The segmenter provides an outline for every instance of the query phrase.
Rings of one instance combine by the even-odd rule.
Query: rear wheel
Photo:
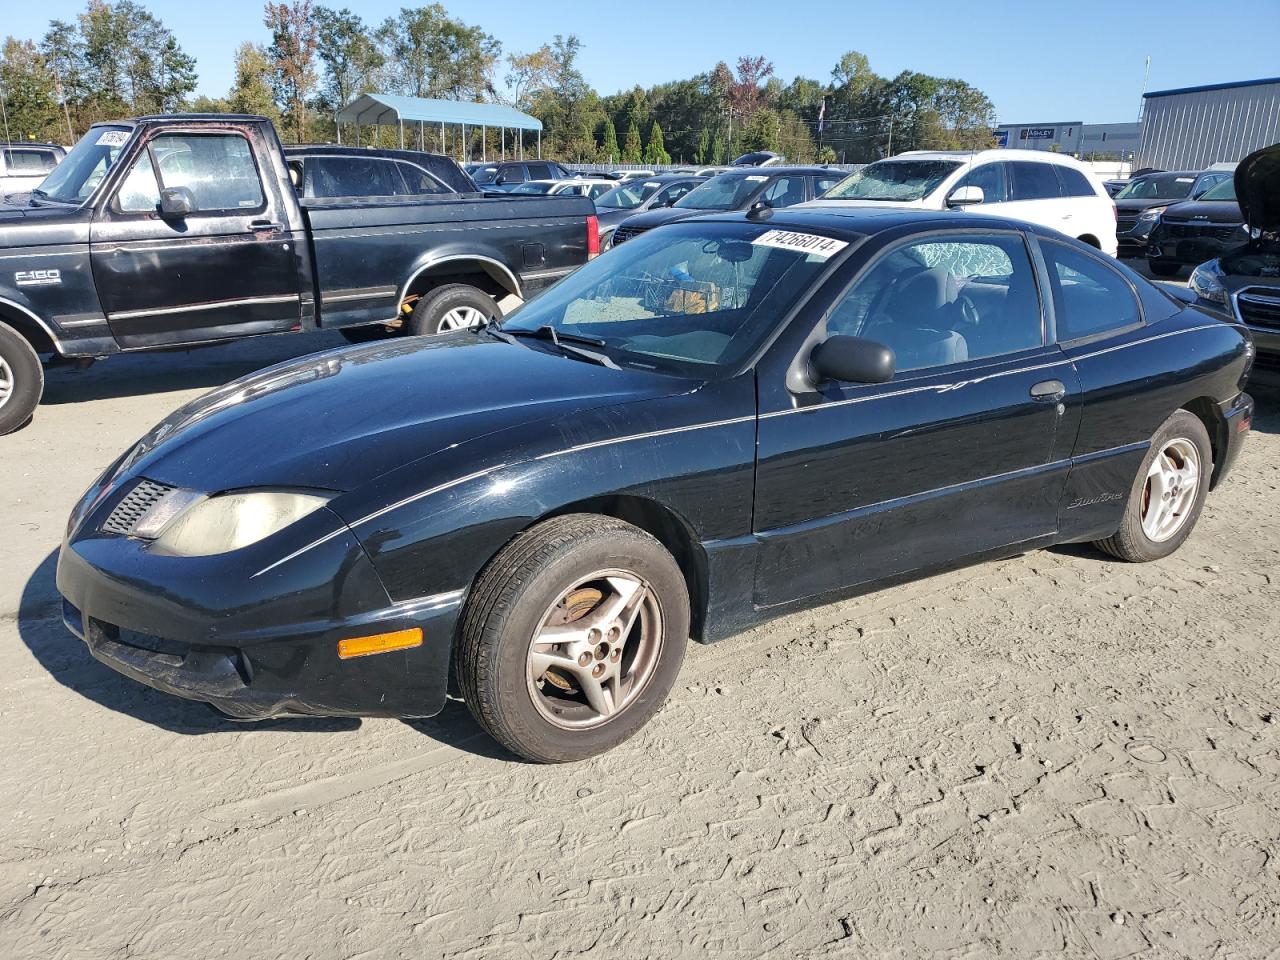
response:
[[[1139,562],[1155,560],[1172,554],[1189,536],[1199,516],[1206,498],[1213,465],[1210,441],[1203,423],[1191,413],[1179,409],[1157,432],[1132,488],[1121,525],[1117,533],[1095,545],[1124,561]]]
[[[652,536],[622,521],[594,515],[568,515],[543,522],[520,535],[493,559],[477,581],[465,613],[458,651],[458,679],[468,706],[479,723],[510,751],[540,763],[579,760],[612,748],[637,732],[661,706],[679,673],[689,632],[689,600],[683,575],[671,555]]]
[[[43,369],[38,354],[27,340],[7,325],[0,324],[0,436],[9,433],[28,423],[41,399],[44,383]]]
[[[1166,278],[1176,277],[1181,271],[1182,265],[1175,261],[1152,259],[1148,259],[1148,266],[1151,272],[1156,276]]]
[[[447,284],[430,291],[419,298],[406,325],[407,331],[412,335],[436,334],[459,329],[476,328],[501,317],[501,310],[493,299],[482,291],[466,284]]]

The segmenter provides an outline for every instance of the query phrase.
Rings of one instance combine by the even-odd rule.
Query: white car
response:
[[[0,197],[28,192],[36,188],[64,157],[66,152],[62,147],[54,144],[0,143]]]
[[[1083,164],[1066,155],[1028,150],[993,149],[978,151],[913,151],[873,163],[845,178],[817,199],[803,206],[887,205],[937,210],[962,209],[969,213],[990,214],[1047,226],[1095,246],[1111,256],[1117,255],[1116,208],[1104,187]]]
[[[514,195],[530,194],[545,195],[578,195],[596,199],[619,185],[616,180],[580,178],[568,180],[538,180],[528,181],[513,188],[508,192]]]

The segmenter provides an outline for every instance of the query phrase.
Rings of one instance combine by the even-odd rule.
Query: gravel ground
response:
[[[106,463],[164,413],[205,389],[258,366],[336,342],[316,337],[263,340],[186,354],[116,359],[84,372],[56,371],[33,426],[0,441],[0,528],[6,531],[0,581],[0,716],[7,773],[0,779],[0,958],[163,958],[678,957],[1231,958],[1280,956],[1280,661],[1275,648],[1280,568],[1280,394],[1259,391],[1255,432],[1232,478],[1211,497],[1193,539],[1170,560],[1138,567],[1113,562],[1088,547],[1052,550],[949,574],[789,618],[710,648],[694,647],[669,704],[642,734],[606,757],[565,768],[522,765],[493,747],[456,702],[432,722],[283,721],[249,727],[220,720],[203,707],[153,692],[96,664],[60,624],[52,576],[56,549],[72,502]]]

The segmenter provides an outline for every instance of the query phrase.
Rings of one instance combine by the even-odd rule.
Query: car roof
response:
[[[751,221],[746,212],[704,213],[684,221],[752,222],[757,225],[797,231],[814,230],[849,240],[876,234],[904,226],[919,226],[922,231],[944,227],[964,230],[1002,228],[1053,236],[1054,231],[1031,224],[991,215],[968,215],[954,211],[937,211],[914,208],[871,208],[859,206],[845,208],[815,207],[794,207],[776,208],[768,219]]]
[[[715,175],[718,176],[727,174],[742,175],[752,175],[764,178],[790,174],[812,175],[828,173],[844,176],[847,172],[824,166],[792,165],[776,165],[774,166],[745,166],[728,168]]]
[[[62,150],[66,149],[59,144],[44,142],[6,141],[0,141],[0,148],[8,149],[28,147],[49,148]]]
[[[908,151],[884,159],[888,161],[907,159],[917,160],[921,159],[990,161],[999,160],[1017,160],[1075,166],[1081,166],[1080,162],[1073,157],[1059,153],[1030,149],[995,148],[994,149],[972,150]]]

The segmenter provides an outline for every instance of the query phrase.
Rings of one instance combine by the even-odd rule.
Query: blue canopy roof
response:
[[[464,124],[471,126],[487,126],[540,131],[543,127],[541,120],[505,105],[379,94],[364,94],[340,110],[337,117],[339,122],[363,125],[393,125],[398,122]]]

